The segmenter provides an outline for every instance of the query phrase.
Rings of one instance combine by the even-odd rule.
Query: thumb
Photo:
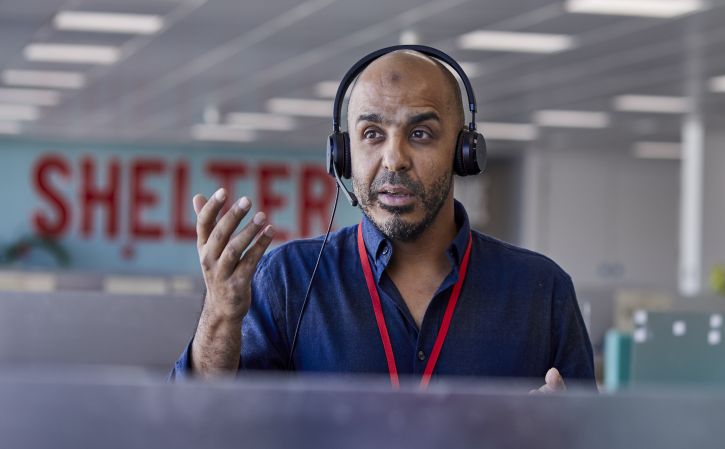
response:
[[[547,371],[545,378],[545,382],[548,387],[555,391],[562,391],[566,390],[566,386],[562,377],[558,370],[556,368],[552,368]]]

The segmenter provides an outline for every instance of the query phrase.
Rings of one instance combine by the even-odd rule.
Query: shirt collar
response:
[[[392,244],[388,238],[363,214],[362,225],[364,242],[369,255],[372,255],[376,265],[384,260],[384,265],[386,265],[392,251]],[[460,265],[468,243],[470,230],[470,225],[468,216],[462,204],[454,199],[454,217],[459,230],[447,250],[447,253],[456,266]]]

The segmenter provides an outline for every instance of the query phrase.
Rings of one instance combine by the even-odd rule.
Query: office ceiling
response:
[[[610,112],[613,123],[604,130],[539,129],[539,139],[562,133],[584,142],[600,139],[616,142],[634,140],[679,140],[680,114],[614,112],[613,97],[624,94],[685,96],[690,75],[700,73],[705,83],[704,109],[711,127],[725,123],[725,94],[707,91],[707,80],[725,74],[725,4],[714,0],[707,11],[670,19],[567,13],[560,0],[304,0],[0,0],[0,70],[69,70],[83,72],[89,79],[82,89],[63,89],[57,105],[42,107],[38,120],[20,122],[12,139],[178,144],[194,143],[191,130],[196,123],[223,121],[229,112],[267,112],[267,100],[276,97],[318,99],[315,89],[318,82],[338,80],[351,64],[370,50],[399,43],[402,34],[415,33],[419,43],[437,46],[468,66],[478,99],[480,122],[532,123],[532,113],[543,108]],[[573,49],[553,54],[531,54],[460,49],[457,43],[458,36],[478,29],[572,35],[577,42]],[[142,35],[60,31],[52,25],[56,13],[71,10],[163,15],[165,27],[153,35]],[[28,61],[23,54],[28,44],[48,42],[113,45],[121,48],[121,60],[111,65],[75,64]],[[320,149],[331,126],[325,117],[296,117],[296,127],[287,131],[256,130],[251,142],[230,144],[241,148]],[[529,143],[500,139],[493,150],[522,147]],[[700,72],[697,67],[697,53],[687,49],[701,49]]]

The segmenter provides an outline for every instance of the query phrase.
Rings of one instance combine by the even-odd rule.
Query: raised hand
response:
[[[239,198],[217,222],[217,217],[226,200],[226,191],[220,188],[208,201],[201,195],[196,195],[193,200],[194,208],[197,213],[197,249],[207,291],[205,306],[212,307],[214,312],[221,316],[242,319],[249,309],[251,298],[251,281],[259,261],[274,237],[274,230],[271,225],[266,225],[266,215],[262,212],[257,212],[238,234],[233,233],[251,209],[251,202],[245,197]]]
[[[228,198],[225,189],[220,189],[207,200],[203,195],[196,195],[193,199],[194,209],[197,215],[197,250],[207,291],[204,304],[192,347],[191,363],[194,372],[207,376],[211,375],[236,372],[238,366],[241,346],[241,323],[249,310],[251,302],[251,282],[259,261],[274,237],[274,231],[263,212],[257,212],[238,234],[233,234],[240,223],[249,212],[252,205],[248,198],[243,197],[238,200],[217,220],[219,214]]]

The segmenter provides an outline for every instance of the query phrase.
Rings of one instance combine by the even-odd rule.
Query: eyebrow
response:
[[[357,122],[358,123],[362,121],[370,122],[375,123],[381,124],[383,123],[383,119],[382,115],[375,113],[371,113],[369,114],[362,114],[358,117]]]
[[[415,115],[409,118],[407,123],[409,126],[412,125],[430,120],[434,120],[440,122],[440,118],[436,112],[430,111],[431,112],[426,112]]]
[[[423,122],[430,120],[434,120],[440,122],[440,118],[436,112],[431,111],[414,115],[407,120],[407,124],[408,126]],[[363,121],[368,122],[381,124],[385,122],[390,122],[390,120],[385,120],[381,114],[375,113],[368,114],[362,114],[358,117],[357,122],[358,123]]]

